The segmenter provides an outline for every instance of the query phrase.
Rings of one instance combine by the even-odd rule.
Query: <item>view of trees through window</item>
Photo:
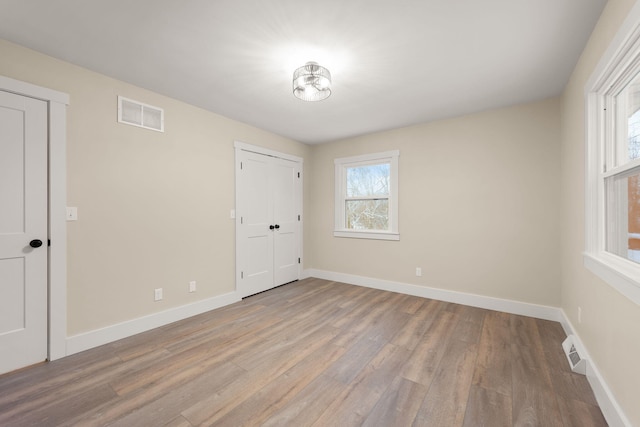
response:
[[[627,140],[628,150],[628,160],[632,160],[640,158],[640,110],[638,110],[628,118],[628,136]]]
[[[346,179],[346,197],[345,202],[346,228],[356,230],[387,230],[389,226],[389,202],[390,180],[390,163],[385,163],[347,168]]]

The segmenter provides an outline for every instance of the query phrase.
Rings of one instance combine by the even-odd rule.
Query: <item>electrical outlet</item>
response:
[[[163,299],[163,290],[162,288],[158,288],[154,290],[154,301],[159,301]]]
[[[578,307],[578,321],[579,325],[581,323],[582,311],[581,307]]]
[[[77,207],[66,207],[66,220],[69,221],[76,221],[78,218],[78,214]]]
[[[189,292],[191,293],[196,292],[196,281],[190,281],[189,284]]]
[[[416,270],[416,276],[421,277],[422,275],[422,269],[419,267],[417,267]]]

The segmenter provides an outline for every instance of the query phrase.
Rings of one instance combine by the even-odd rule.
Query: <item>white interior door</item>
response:
[[[0,91],[0,374],[46,360],[47,354],[47,157],[47,106],[45,102],[22,96]]]
[[[238,199],[237,211],[239,216],[238,231],[240,235],[238,252],[242,257],[238,260],[242,265],[240,276],[241,292],[243,297],[270,289],[273,285],[273,231],[269,228],[272,224],[272,201],[270,195],[271,182],[270,177],[271,165],[269,157],[252,153],[244,153],[242,162],[239,186],[241,195]]]
[[[302,185],[300,175],[301,163],[295,161],[243,150],[237,148],[236,205],[236,238],[237,289],[242,298],[298,279],[299,275]]]
[[[298,196],[301,192],[299,174],[300,168],[298,163],[275,158],[272,164],[273,200],[273,216],[275,225],[274,236],[274,286],[278,286],[298,279],[299,263],[299,222]]]

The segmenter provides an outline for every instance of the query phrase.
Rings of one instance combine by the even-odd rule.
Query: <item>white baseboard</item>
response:
[[[383,290],[465,305],[531,317],[555,321],[561,321],[562,316],[559,308],[491,297],[433,288],[360,276],[314,269],[308,269],[303,272],[303,278],[312,277],[355,285]]]
[[[241,300],[236,292],[233,292],[174,308],[110,326],[68,337],[66,341],[66,355],[70,355],[102,345],[146,331],[218,308],[237,302]]]
[[[560,322],[567,335],[574,335],[585,352],[584,357],[587,361],[587,377],[606,420],[611,427],[628,427],[632,426],[614,397],[566,314],[562,309],[553,307],[458,292],[347,274],[314,269],[307,269],[302,272],[300,279],[313,277],[333,281],[455,303],[531,317]],[[180,320],[237,302],[241,300],[236,292],[229,293],[110,326],[69,337],[66,341],[66,356],[102,345]]]
[[[586,360],[586,375],[602,412],[609,426],[614,427],[632,427],[632,425],[624,413],[605,381],[584,344],[577,333],[564,310],[560,310],[561,316],[560,322],[564,330],[567,335],[574,335],[578,347],[585,353],[580,355]]]
[[[314,277],[310,275],[311,270],[312,271],[316,271],[317,270],[305,269],[300,272],[299,280],[303,280],[312,277]]]

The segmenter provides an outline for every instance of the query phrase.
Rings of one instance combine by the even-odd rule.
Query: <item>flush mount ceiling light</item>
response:
[[[295,70],[293,77],[293,94],[298,98],[305,101],[320,101],[325,99],[331,95],[331,74],[327,69],[314,62],[307,62],[305,65]]]

